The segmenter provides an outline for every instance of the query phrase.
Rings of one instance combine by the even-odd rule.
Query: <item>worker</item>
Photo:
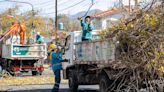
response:
[[[61,53],[59,48],[54,48],[51,53],[51,66],[55,76],[55,82],[54,86],[52,90],[52,92],[58,92],[60,84],[61,78],[60,71],[61,73],[62,67],[62,63],[61,65],[62,59],[62,53]]]
[[[47,50],[48,55],[48,58],[47,58],[50,63],[51,61],[51,56],[50,55],[53,49],[57,47],[53,42],[52,40],[48,46],[48,52]]]
[[[51,52],[52,49],[57,47],[56,44],[52,43],[54,42],[52,40],[48,46],[48,52]]]
[[[82,18],[78,18],[78,21],[79,19],[81,24],[82,30],[82,39],[81,37],[82,41],[85,41],[93,39],[92,38],[93,25],[91,23],[91,17],[90,16],[86,16],[85,19],[85,21],[82,20]]]
[[[39,33],[41,32],[37,32],[36,38],[36,42],[40,44],[44,42],[44,37]]]

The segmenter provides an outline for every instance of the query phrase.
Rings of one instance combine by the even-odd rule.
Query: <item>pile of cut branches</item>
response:
[[[143,9],[138,9],[133,13],[134,15],[125,21],[121,21],[118,25],[115,25],[107,31],[108,30],[106,30],[101,33],[102,38],[107,38],[116,37],[118,43],[117,50],[118,52],[116,56],[117,62],[122,63],[122,64],[127,66],[128,69],[124,71],[124,73],[121,72],[120,74],[123,74],[121,77],[124,81],[117,86],[117,91],[121,89],[122,88],[121,86],[129,85],[126,88],[132,89],[131,88],[135,89],[135,91],[139,91],[140,87],[140,84],[150,84],[145,87],[149,87],[153,86],[152,88],[153,92],[155,92],[156,88],[154,84],[150,83],[150,81],[158,79],[163,79],[164,77],[164,9],[163,4],[159,3],[157,4],[152,3],[152,5],[149,5],[149,8]],[[123,76],[131,76],[131,77],[127,79],[127,78],[123,79],[124,78]],[[152,84],[151,86],[149,85]]]

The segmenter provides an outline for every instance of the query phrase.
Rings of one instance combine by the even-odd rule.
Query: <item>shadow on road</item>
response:
[[[9,91],[12,92],[51,92],[51,89],[34,89],[32,90],[28,90],[14,91]],[[77,91],[80,92],[98,92],[100,91],[89,89],[84,90],[86,89],[84,89],[82,90]],[[60,89],[59,92],[70,92],[69,89]]]

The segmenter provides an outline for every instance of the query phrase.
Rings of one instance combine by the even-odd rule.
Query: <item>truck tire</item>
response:
[[[32,76],[35,76],[39,73],[37,71],[32,71]]]
[[[38,71],[38,75],[42,75],[42,72],[44,71]]]
[[[71,71],[69,74],[69,84],[70,92],[77,92],[78,90],[78,83],[77,78],[74,72],[75,71]]]
[[[109,92],[107,90],[110,85],[111,81],[110,79],[109,81],[109,77],[108,79],[107,75],[104,74],[100,76],[99,86],[100,88],[100,92]]]

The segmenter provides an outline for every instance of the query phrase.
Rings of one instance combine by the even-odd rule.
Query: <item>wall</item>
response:
[[[102,19],[100,18],[94,18],[93,22],[92,20],[94,28],[95,29],[97,30],[102,29]]]
[[[111,27],[112,27],[112,25],[116,24],[121,20],[118,20],[122,17],[128,18],[126,17],[128,17],[128,13],[126,12],[123,12],[119,13],[112,15],[102,18],[98,18],[94,19],[95,25],[94,23],[95,29],[105,29]]]

